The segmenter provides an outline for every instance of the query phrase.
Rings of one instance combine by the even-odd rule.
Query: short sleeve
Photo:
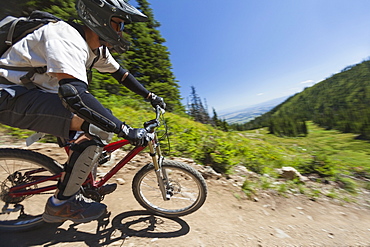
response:
[[[86,72],[86,68],[87,52],[80,47],[73,43],[66,40],[51,40],[46,42],[46,49],[48,49],[48,57],[46,57],[47,65],[47,72],[56,73],[65,73],[70,75],[80,80],[87,82]]]
[[[106,55],[105,57],[101,55],[98,60],[98,61],[95,62],[94,67],[96,69],[100,72],[105,73],[112,73],[116,72],[119,68],[120,66],[110,53],[108,49],[106,49]],[[102,47],[100,47],[100,54],[102,54],[102,49],[105,49]]]

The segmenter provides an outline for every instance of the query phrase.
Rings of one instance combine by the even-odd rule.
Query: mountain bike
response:
[[[43,224],[42,215],[47,200],[57,187],[57,183],[63,170],[63,166],[48,156],[29,150],[14,148],[0,148],[0,198],[3,204],[0,214],[0,230],[27,230]],[[164,159],[160,146],[160,142],[156,130],[160,125],[160,121],[164,120],[164,110],[157,106],[155,119],[145,122],[144,127],[152,138],[148,145],[152,162],[142,167],[134,176],[132,182],[132,192],[138,203],[153,214],[168,217],[179,217],[195,212],[204,204],[207,196],[207,185],[201,174],[193,168],[182,162]],[[147,147],[135,146],[130,151],[100,179],[96,179],[92,171],[81,188],[82,194],[86,197],[99,202],[104,199],[104,185],[134,157]],[[107,144],[98,162],[100,165],[108,161],[111,154],[122,147],[129,144],[129,140],[121,139],[121,140]],[[70,145],[65,146],[67,153]],[[43,205],[42,208],[35,205]]]

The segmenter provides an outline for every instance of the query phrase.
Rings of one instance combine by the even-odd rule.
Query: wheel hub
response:
[[[24,176],[18,171],[17,171],[12,174],[9,175],[6,180],[4,180],[1,184],[0,199],[5,202],[7,203],[16,204],[22,201],[26,198],[29,196],[27,196],[13,197],[9,195],[10,188],[23,184],[28,183],[30,179],[26,176]],[[36,188],[35,184],[33,187]]]

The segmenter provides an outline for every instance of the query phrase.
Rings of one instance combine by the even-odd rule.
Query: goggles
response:
[[[116,24],[117,24],[118,28],[119,29],[115,31],[119,32],[122,32],[124,29],[124,22],[119,22],[112,20],[110,21]]]

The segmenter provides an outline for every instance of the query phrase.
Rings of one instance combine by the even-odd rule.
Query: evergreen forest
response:
[[[308,134],[307,130],[306,121],[311,121],[328,130],[334,129],[346,133],[352,133],[357,134],[357,138],[370,140],[370,61],[362,61],[364,62],[346,67],[340,72],[291,97],[270,111],[262,115],[247,123],[233,126],[236,130],[245,130],[265,127],[269,128],[270,133],[280,136],[304,136]]]

